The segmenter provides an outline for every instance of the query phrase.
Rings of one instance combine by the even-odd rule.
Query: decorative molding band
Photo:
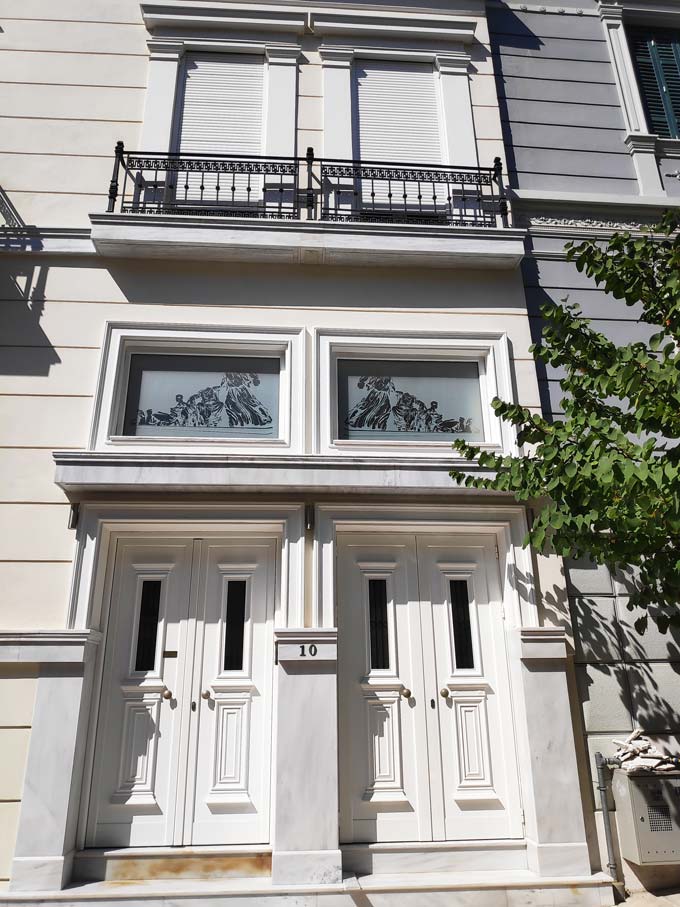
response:
[[[0,632],[0,663],[44,664],[48,663],[77,664],[87,662],[103,637],[99,631],[91,630],[87,631],[59,630],[50,631]]]
[[[616,231],[641,231],[654,222],[652,218],[648,225],[641,222],[630,222],[607,220],[600,220],[592,218],[560,218],[549,216],[531,216],[526,219],[529,227],[543,226],[548,227]]]
[[[345,35],[377,37],[381,38],[392,37],[400,39],[436,39],[468,44],[474,40],[476,22],[471,20],[423,15],[407,15],[390,12],[378,12],[364,13],[354,10],[350,13],[332,12],[312,13],[310,17],[309,28],[312,33],[321,36]]]
[[[595,10],[580,8],[575,8],[571,9],[560,6],[548,7],[542,4],[515,2],[505,2],[505,0],[487,0],[487,6],[492,8],[509,9],[516,11],[551,15],[570,16],[582,16],[595,17],[599,14]]]
[[[543,627],[524,627],[518,629],[519,643],[519,656],[521,661],[547,661],[558,660],[562,661],[567,658],[566,633],[563,628]]]
[[[308,15],[302,11],[283,7],[269,6],[258,9],[246,5],[220,6],[165,2],[148,2],[141,4],[142,17],[147,28],[152,33],[158,29],[175,29],[183,31],[187,29],[240,29],[245,31],[262,30],[304,34],[308,25]]]

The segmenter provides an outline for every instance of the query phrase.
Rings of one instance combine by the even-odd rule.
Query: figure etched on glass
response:
[[[476,363],[436,361],[340,360],[338,364],[341,437],[350,439],[371,438],[401,439],[410,434],[424,440],[444,440],[444,435],[464,435],[472,440],[483,439],[478,367]]]

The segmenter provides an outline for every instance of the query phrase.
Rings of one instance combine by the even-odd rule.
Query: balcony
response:
[[[519,262],[523,251],[520,232],[510,228],[500,158],[490,168],[318,159],[310,147],[305,157],[162,154],[126,151],[122,143],[117,143],[107,213],[91,215],[94,244],[102,254],[164,258],[181,254],[193,258],[338,264],[513,267]]]

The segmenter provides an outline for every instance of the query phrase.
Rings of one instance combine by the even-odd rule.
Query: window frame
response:
[[[315,415],[315,449],[317,453],[345,456],[371,455],[405,457],[444,457],[453,462],[460,459],[451,450],[453,438],[438,441],[409,438],[404,440],[338,439],[338,359],[384,359],[426,361],[435,358],[446,361],[473,361],[478,365],[485,441],[472,442],[481,449],[509,454],[517,452],[516,431],[493,414],[491,400],[496,396],[514,403],[507,334],[444,335],[403,333],[377,334],[369,332],[318,331],[315,338],[316,376],[318,391]]]
[[[659,135],[662,140],[680,140],[680,112],[675,112],[667,87],[667,80],[657,48],[650,49],[650,59],[656,81],[656,86],[663,109],[669,135],[663,135],[656,131],[651,117],[649,100],[641,78],[633,43],[634,38],[646,38],[648,45],[651,41],[656,45],[656,39],[664,33],[668,35],[679,80],[680,80],[680,20],[677,28],[648,25],[628,24],[625,30],[634,69],[637,87],[644,112],[647,129],[650,134]],[[671,36],[675,36],[675,40],[671,40]]]
[[[222,329],[215,326],[162,326],[108,323],[102,353],[89,450],[119,451],[220,453],[226,450],[231,453],[302,452],[303,414],[299,407],[293,407],[292,400],[304,398],[302,343],[303,331],[271,329],[264,333],[247,328]],[[131,357],[136,354],[228,356],[253,356],[278,359],[280,363],[279,380],[279,430],[276,438],[196,437],[172,436],[126,435],[122,433],[127,402]]]

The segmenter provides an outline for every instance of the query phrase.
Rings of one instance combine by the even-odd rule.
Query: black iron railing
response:
[[[127,151],[121,141],[116,145],[114,169],[109,191],[108,212],[164,214],[330,221],[494,227],[508,225],[508,211],[503,184],[501,160],[497,157],[492,168],[446,166],[316,159],[311,147],[304,158],[224,155],[160,154]]]

